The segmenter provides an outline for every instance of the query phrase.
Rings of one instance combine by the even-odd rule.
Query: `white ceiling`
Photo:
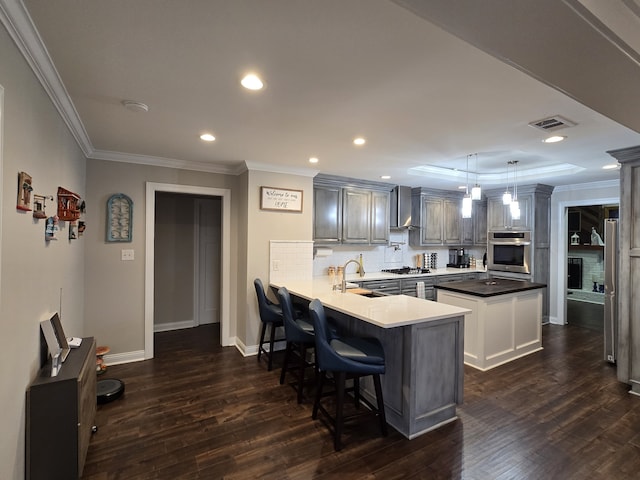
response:
[[[482,0],[447,1],[329,0],[24,0],[28,12],[25,22],[13,21],[17,34],[31,51],[38,50],[28,32],[30,16],[71,101],[56,100],[88,157],[134,161],[238,173],[246,164],[253,168],[313,174],[319,172],[379,181],[382,174],[392,175],[388,183],[454,189],[465,182],[465,176],[411,175],[408,169],[425,165],[465,169],[467,155],[478,153],[479,180],[489,188],[505,185],[507,161],[518,160],[520,181],[562,185],[617,179],[618,171],[603,171],[601,166],[614,162],[608,150],[640,145],[640,111],[624,96],[628,85],[637,93],[640,77],[637,50],[640,43],[640,6],[636,0],[612,0],[608,10],[595,0]],[[564,142],[551,145],[540,142],[546,135],[527,123],[558,114],[578,124],[558,133],[568,137]],[[264,91],[249,92],[238,85],[242,74],[256,70],[267,82]],[[568,175],[536,173],[536,169],[565,163],[582,171]],[[147,103],[149,113],[132,113],[122,106],[123,99]],[[16,19],[20,12],[12,0],[0,0],[6,16]],[[64,96],[52,75],[43,70],[54,96]],[[538,12],[546,7],[560,11],[557,24]],[[216,141],[208,145],[197,138],[205,130],[215,134]],[[367,145],[356,148],[350,141],[359,134],[367,138]],[[33,55],[37,64],[46,63],[47,55]],[[307,162],[312,155],[321,160],[315,167]],[[618,48],[619,56],[609,54],[606,48]],[[601,64],[598,51],[612,64]],[[534,15],[525,10],[535,3]],[[475,171],[475,155],[468,166]]]

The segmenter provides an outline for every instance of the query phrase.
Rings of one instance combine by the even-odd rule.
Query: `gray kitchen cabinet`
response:
[[[443,220],[444,242],[445,245],[459,245],[463,244],[462,231],[463,233],[463,221],[461,213],[461,199],[453,199],[445,198],[443,201]]]
[[[462,193],[431,189],[416,188],[412,191],[412,218],[419,219],[419,229],[413,229],[409,231],[409,239],[410,245],[415,247],[445,245],[473,245],[473,219],[462,219],[461,212]]]
[[[313,224],[313,238],[317,243],[328,244],[334,244],[341,243],[342,239],[342,189],[338,187],[324,186],[314,187],[314,198],[313,211],[314,215]]]
[[[487,214],[489,231],[509,229],[531,231],[531,239],[533,244],[532,253],[532,261],[530,266],[531,274],[523,277],[534,282],[548,284],[550,276],[550,206],[551,202],[550,198],[554,187],[540,184],[518,186],[518,200],[520,205],[521,215],[520,220],[510,220],[509,206],[502,206],[502,194],[505,190],[496,190],[484,191],[487,198]],[[548,289],[544,289],[542,311],[543,323],[549,322],[549,294]]]
[[[372,280],[368,281],[358,282],[361,287],[366,289],[384,293],[392,295],[396,295],[400,294],[401,290],[401,279],[391,279],[387,280]]]
[[[348,188],[343,188],[343,209],[342,242],[349,244],[366,244],[370,242],[371,224],[371,192],[367,190]]]
[[[503,205],[502,196],[488,198],[487,215],[489,231],[498,231],[507,229],[520,230],[532,230],[533,220],[532,214],[533,210],[533,194],[522,194],[518,193],[518,199],[520,210],[520,219],[516,220],[512,219],[509,205]]]
[[[487,205],[487,201],[477,201],[473,203],[473,245],[486,248],[487,246]]]
[[[390,193],[393,187],[388,184],[352,179],[320,174],[314,180],[314,213],[313,238],[317,245],[328,244],[343,244],[360,245],[387,244],[389,240],[389,213]]]
[[[423,282],[425,287],[425,299],[430,300],[435,300],[435,291],[434,286],[436,277],[421,277],[403,278],[401,284],[401,293],[405,295],[416,297],[417,295],[417,286],[416,286],[418,282]]]
[[[370,244],[387,244],[389,240],[390,222],[390,196],[389,192],[371,191],[371,223]]]

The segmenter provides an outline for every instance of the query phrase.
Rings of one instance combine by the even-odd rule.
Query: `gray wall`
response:
[[[18,171],[25,171],[33,177],[33,193],[56,196],[58,185],[85,196],[85,158],[46,94],[4,29],[0,27],[0,85],[4,90],[4,111],[0,113],[3,129],[0,133],[0,162],[2,167],[0,281],[0,321],[2,328],[0,339],[0,410],[2,414],[2,433],[0,437],[0,479],[24,479],[24,457],[25,391],[39,369],[39,322],[62,307],[61,316],[66,335],[80,336],[91,334],[84,325],[85,263],[85,238],[68,241],[68,223],[61,222],[57,240],[47,244],[44,239],[45,221],[33,219],[31,212],[16,211]],[[48,201],[45,208],[48,215],[56,214],[56,202]]]

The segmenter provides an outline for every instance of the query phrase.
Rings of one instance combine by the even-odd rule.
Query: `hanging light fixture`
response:
[[[510,205],[512,200],[512,196],[509,190],[509,166],[513,163],[510,161],[508,162],[507,163],[507,183],[506,190],[502,197],[503,203],[503,205]]]
[[[476,181],[474,186],[471,191],[471,199],[474,200],[481,200],[482,194],[481,188],[479,184],[478,183],[478,155],[476,152],[475,157],[476,162],[475,171]]]
[[[462,218],[464,219],[472,217],[472,199],[469,193],[469,187],[468,189],[469,181],[469,167],[468,169],[469,163],[469,155],[467,155],[466,162],[466,175],[467,179],[466,184],[466,192],[463,198],[462,205]]]
[[[510,205],[510,211],[512,219],[516,220],[520,220],[520,213],[521,215],[519,204],[517,197],[517,167],[518,161],[516,160],[512,162],[514,166],[514,193],[513,198]]]

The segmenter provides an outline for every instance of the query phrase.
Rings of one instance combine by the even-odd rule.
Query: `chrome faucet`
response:
[[[359,261],[355,259],[351,259],[346,262],[343,267],[343,275],[341,287],[341,292],[344,293],[346,292],[346,268],[350,263],[354,263],[359,266],[358,267],[358,272],[362,278],[363,275],[364,277],[364,271]]]

